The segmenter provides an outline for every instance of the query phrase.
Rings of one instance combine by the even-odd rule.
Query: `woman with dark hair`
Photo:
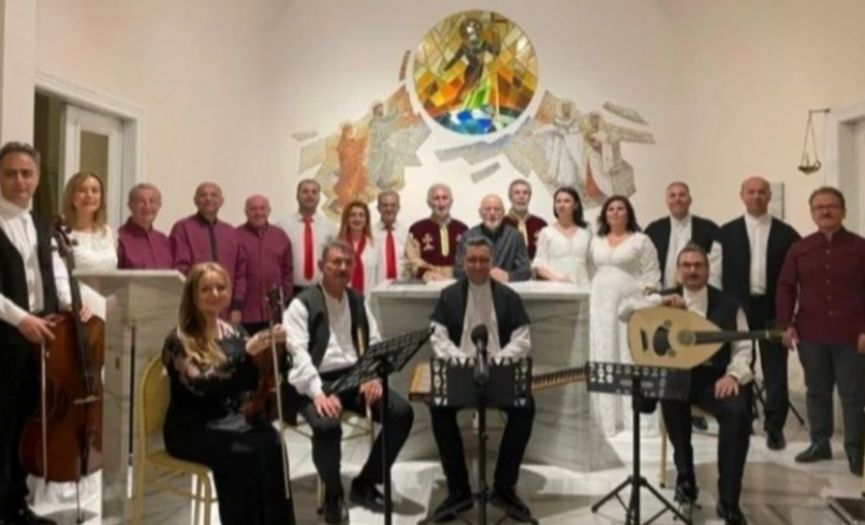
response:
[[[350,244],[354,251],[354,268],[350,286],[353,290],[367,297],[369,291],[377,284],[379,274],[378,269],[379,259],[372,235],[370,211],[367,204],[358,200],[353,200],[342,209],[342,216],[339,234],[339,238],[344,240]]]
[[[267,420],[248,423],[241,409],[245,393],[258,387],[258,369],[251,358],[270,346],[270,337],[285,342],[285,333],[280,326],[273,334],[267,329],[250,338],[221,319],[220,315],[229,305],[231,297],[230,279],[225,269],[213,261],[194,265],[187,275],[178,312],[178,325],[166,338],[162,356],[170,381],[170,402],[163,429],[165,447],[172,456],[206,465],[212,469],[217,495],[221,523],[233,525],[293,525],[295,521],[292,501],[286,498],[283,478],[280,436]]]
[[[660,282],[660,272],[656,250],[649,237],[641,233],[632,205],[626,197],[615,195],[604,201],[598,220],[598,235],[592,239],[590,246],[590,261],[594,271],[591,284],[590,321],[590,359],[594,361],[617,362],[632,362],[627,341],[626,324],[618,319],[619,307],[623,301],[640,297],[648,291],[658,289]],[[630,399],[622,396],[597,396],[595,406],[604,434],[610,436],[630,428]],[[657,430],[657,422],[651,424],[652,418],[644,418],[648,428]]]
[[[554,214],[556,222],[545,227],[540,231],[537,242],[537,251],[532,264],[538,278],[551,281],[573,283],[584,292],[589,293],[590,282],[587,263],[589,247],[592,236],[583,217],[583,211],[580,196],[573,187],[561,187],[554,194]]]

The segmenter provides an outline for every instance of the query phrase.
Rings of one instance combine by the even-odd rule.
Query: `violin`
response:
[[[277,343],[275,337],[270,337],[270,346],[256,355],[253,359],[259,371],[259,381],[256,390],[246,401],[243,408],[244,415],[249,423],[263,420],[270,421],[276,418],[281,449],[285,496],[288,501],[292,500],[292,492],[290,480],[290,472],[288,452],[284,438],[285,423],[281,386],[284,380],[280,363],[285,363],[288,355],[285,343]],[[275,326],[281,322],[282,318],[283,298],[281,288],[275,284],[267,293],[266,299],[270,311],[269,326],[269,333],[273,334]]]
[[[102,464],[102,403],[103,395],[102,374],[105,340],[104,321],[93,315],[85,324],[80,319],[82,301],[78,281],[72,276],[75,266],[72,248],[74,244],[61,223],[55,222],[54,235],[60,253],[68,270],[72,301],[72,311],[51,315],[53,340],[47,341],[38,350],[38,360],[41,364],[41,403],[37,413],[28,420],[22,435],[19,452],[22,465],[26,472],[53,482],[79,481],[83,477],[101,468]]]

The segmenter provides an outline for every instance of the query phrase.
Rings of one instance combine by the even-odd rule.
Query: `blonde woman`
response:
[[[63,199],[63,215],[70,230],[70,235],[77,243],[73,250],[76,268],[82,270],[111,270],[117,268],[117,242],[114,232],[107,224],[107,217],[104,184],[102,179],[96,172],[78,172],[70,178],[66,186]],[[82,301],[96,315],[105,320],[105,298],[87,286],[82,286]]]
[[[175,457],[204,464],[212,469],[219,503],[220,522],[226,525],[291,525],[295,523],[292,502],[285,498],[279,435],[266,419],[252,423],[248,422],[241,410],[245,394],[258,386],[258,370],[251,358],[269,346],[271,337],[284,342],[286,333],[279,326],[272,335],[268,329],[250,337],[221,319],[219,315],[228,308],[231,298],[229,273],[217,263],[205,262],[193,266],[187,276],[178,313],[178,325],[166,338],[162,358],[170,379],[171,396],[163,431],[166,449]]]

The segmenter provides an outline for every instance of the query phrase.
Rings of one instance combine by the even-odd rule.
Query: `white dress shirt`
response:
[[[487,354],[489,359],[496,358],[505,358],[520,359],[528,356],[531,346],[529,324],[516,328],[511,334],[509,343],[502,348],[498,335],[499,331],[498,323],[492,298],[492,290],[490,284],[476,285],[469,281],[468,294],[461,338],[459,346],[450,340],[446,326],[434,321],[431,324],[434,330],[430,340],[436,357],[443,359],[459,359],[474,358],[477,353],[476,347],[471,340],[471,333],[474,327],[480,324],[486,325],[488,331]]]
[[[358,358],[351,332],[351,316],[348,297],[345,292],[340,299],[333,298],[324,290],[330,333],[326,351],[317,370],[308,351],[310,341],[308,324],[309,312],[303,303],[297,299],[293,300],[283,315],[283,323],[287,337],[287,347],[293,358],[293,365],[288,374],[288,380],[300,394],[313,398],[323,393],[321,373],[349,368],[357,362]],[[369,328],[369,344],[374,345],[382,340],[374,317],[364,301]]]
[[[767,213],[760,217],[755,217],[746,213],[744,217],[750,246],[750,293],[753,295],[761,295],[765,294],[766,288],[766,271],[768,242],[771,226],[771,215]]]
[[[398,221],[393,224],[393,235],[395,248],[396,262],[396,278],[400,279],[404,277],[405,266],[406,262],[405,253],[405,243],[408,236],[408,228]],[[386,251],[387,233],[387,229],[383,222],[379,221],[373,226],[373,233],[374,241],[379,253],[378,276],[377,282],[384,282],[387,278],[387,255]]]
[[[337,236],[336,226],[322,214],[317,212],[312,216],[313,246],[313,277],[309,279],[304,278],[304,236],[305,226],[302,213],[296,212],[278,222],[278,226],[284,230],[291,241],[293,262],[293,284],[305,287],[318,283],[320,276],[318,265],[322,250],[325,244]]]
[[[44,307],[43,301],[44,291],[43,279],[39,265],[37,247],[37,233],[29,209],[22,208],[0,196],[0,227],[5,235],[16,248],[23,260],[28,293],[28,312],[21,308],[11,299],[0,294],[0,320],[16,327],[29,313],[41,311]],[[68,273],[64,264],[55,250],[52,250],[52,262],[58,299],[61,308],[68,308],[71,302]]]
[[[669,219],[671,224],[669,244],[665,264],[663,288],[674,288],[677,284],[677,260],[679,252],[692,238],[692,218],[690,214],[680,220],[670,215]],[[722,261],[722,244],[716,240],[712,244],[708,257],[710,268],[709,284],[721,289]]]

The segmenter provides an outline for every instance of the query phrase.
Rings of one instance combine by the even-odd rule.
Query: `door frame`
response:
[[[848,202],[847,225],[860,234],[865,234],[865,181],[859,180],[858,168],[865,160],[857,158],[855,147],[857,125],[865,125],[865,102],[859,104],[837,109],[832,108],[826,118],[826,176],[825,183],[838,188],[845,194]]]
[[[35,90],[59,99],[67,103],[100,113],[120,118],[122,125],[121,136],[122,152],[121,177],[119,194],[122,200],[132,187],[144,179],[145,167],[144,156],[145,116],[144,110],[139,106],[109,94],[69,80],[57,74],[43,70],[37,69],[35,76]],[[118,222],[122,225],[122,219]]]

